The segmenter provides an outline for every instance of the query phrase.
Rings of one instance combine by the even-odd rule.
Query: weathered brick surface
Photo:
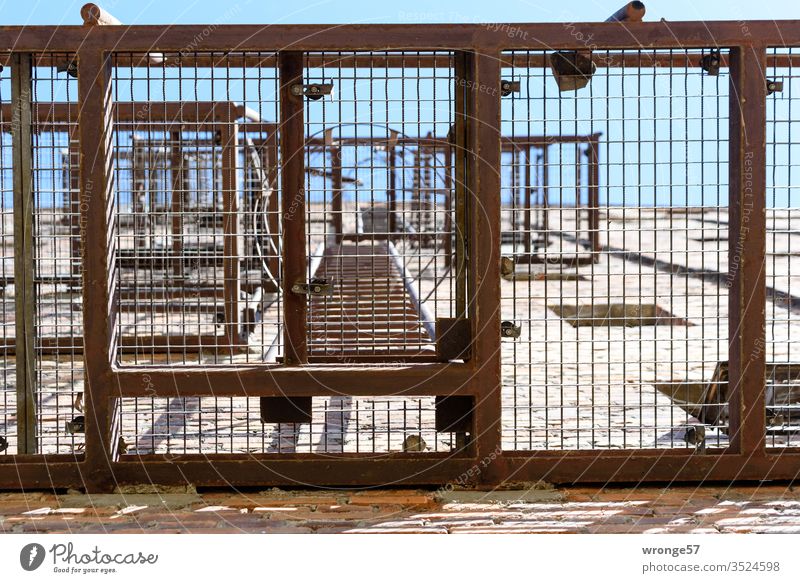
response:
[[[525,502],[437,502],[434,492],[415,490],[375,490],[358,492],[268,491],[258,493],[227,491],[201,493],[194,502],[174,508],[165,506],[157,497],[136,496],[136,504],[119,503],[112,498],[96,498],[101,504],[76,505],[76,495],[65,497],[43,492],[0,494],[0,532],[7,533],[429,533],[434,534],[485,533],[796,533],[800,532],[800,493],[781,485],[755,488],[707,488],[575,489],[559,491],[561,501]]]

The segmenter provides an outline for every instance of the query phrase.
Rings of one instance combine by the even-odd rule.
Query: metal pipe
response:
[[[622,7],[608,18],[605,22],[641,22],[645,14],[646,10],[644,3],[639,1],[631,1]]]
[[[98,5],[93,3],[87,3],[79,9],[85,25],[90,26],[113,26],[122,25],[121,21]]]
[[[107,11],[98,5],[93,3],[88,3],[83,5],[80,11],[84,26],[121,26],[122,22]],[[148,59],[152,64],[162,64],[165,56],[161,53],[151,53],[146,54]]]

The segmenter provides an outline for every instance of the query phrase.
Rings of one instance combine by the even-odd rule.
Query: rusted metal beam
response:
[[[79,56],[78,94],[82,105],[79,116],[81,158],[80,171],[81,205],[82,218],[85,228],[82,232],[84,357],[85,375],[85,442],[86,488],[94,490],[106,490],[111,479],[110,466],[112,411],[110,393],[110,356],[116,319],[111,300],[114,294],[109,281],[110,260],[113,256],[115,239],[110,228],[114,202],[113,167],[111,163],[113,123],[111,90],[112,82],[110,57],[102,51],[87,46],[80,49]]]
[[[14,251],[16,360],[17,452],[24,454],[37,453],[36,427],[36,411],[37,399],[35,365],[35,312],[36,300],[34,282],[34,198],[33,173],[32,105],[33,95],[31,57],[27,54],[15,54],[11,76],[13,113],[12,120],[13,197],[14,201]]]
[[[469,259],[468,290],[471,295],[468,308],[473,340],[470,361],[477,371],[473,381],[480,391],[475,400],[474,427],[475,456],[487,460],[499,453],[501,441],[501,365],[499,345],[501,336],[500,323],[500,291],[501,181],[500,176],[501,158],[500,135],[501,122],[499,93],[475,90],[480,87],[499,87],[501,72],[499,54],[487,50],[468,54],[468,76],[472,82],[467,97],[467,111],[470,122],[467,133],[468,171],[468,254]],[[487,462],[487,472],[491,473],[491,462]]]
[[[735,46],[755,41],[778,46],[800,45],[800,20],[770,21],[748,21],[745,26],[736,21],[676,22],[663,21],[638,23],[634,29],[616,23],[498,23],[491,27],[478,24],[420,24],[410,27],[406,24],[348,25],[333,27],[318,25],[220,25],[211,36],[204,25],[85,26],[4,27],[0,32],[0,52],[37,52],[45,49],[51,52],[75,52],[79,47],[127,52],[181,53],[188,45],[196,52],[218,51],[227,52],[234,46],[239,51],[338,51],[403,49],[411,51],[462,48],[520,49],[545,51],[608,47],[618,50],[655,46],[664,49],[700,49],[719,46]],[[588,48],[586,36],[592,34]],[[511,28],[516,34],[507,34]]]
[[[204,53],[180,54],[176,53],[165,55],[165,62],[152,62],[147,55],[116,53],[114,63],[118,67],[187,67],[210,68],[216,67],[256,68],[277,66],[276,53],[259,51],[243,52],[218,51],[214,54]],[[308,67],[319,68],[329,67],[338,68],[444,68],[453,66],[452,58],[446,54],[417,54],[365,53],[324,53],[312,53],[305,56]],[[673,47],[674,52],[639,47],[636,51],[623,52],[598,46],[593,51],[598,58],[595,63],[598,69],[627,67],[662,68],[699,68],[703,53],[701,49],[680,50]],[[547,48],[540,53],[504,53],[501,58],[503,66],[523,68],[549,68]],[[800,56],[780,53],[767,55],[769,67],[787,68],[800,66]],[[36,66],[51,67],[64,63],[65,53],[43,53],[38,51],[32,54]],[[0,65],[10,66],[11,54],[0,52]],[[721,56],[721,67],[728,67],[728,55],[724,52]],[[571,29],[574,25],[568,23],[559,25]]]
[[[468,201],[475,193],[470,191],[470,168],[467,163],[469,143],[469,130],[474,130],[474,119],[470,119],[469,101],[471,84],[474,80],[468,76],[473,72],[469,69],[471,56],[463,50],[455,53],[454,80],[455,91],[454,102],[454,123],[451,137],[453,154],[454,206],[455,223],[454,228],[455,250],[452,260],[452,267],[455,273],[455,318],[463,318],[467,317],[467,296],[468,292],[467,271],[467,223]]]
[[[81,467],[82,455],[5,455],[0,457],[0,490],[51,490],[55,488],[83,488],[83,482]]]
[[[170,460],[164,456],[148,457],[148,461],[141,461],[141,456],[128,456],[130,460],[115,464],[115,477],[122,483],[139,483],[143,463],[153,484],[197,484],[227,486],[234,484],[242,486],[267,484],[286,485],[308,484],[317,486],[332,485],[384,484],[422,485],[444,483],[469,471],[475,464],[474,460],[434,453],[416,454],[389,454],[376,460],[374,455],[348,454],[346,459],[334,460],[330,454],[280,454],[276,456],[263,457],[253,454],[248,458],[240,456],[224,458],[214,462],[214,472],[208,472],[208,458],[200,456],[182,456]]]
[[[151,396],[287,396],[380,395],[407,396],[445,394],[474,394],[478,389],[470,381],[475,371],[470,366],[456,363],[438,363],[388,366],[384,363],[377,374],[375,366],[332,366],[296,367],[269,365],[225,367],[158,367],[152,368],[130,367],[123,365],[110,377],[120,397]],[[145,369],[151,381],[145,387],[141,382],[141,376]]]
[[[765,324],[766,290],[766,215],[766,50],[760,47],[733,49],[730,83],[730,139],[729,143],[730,183],[728,250],[729,270],[729,431],[731,451],[756,456],[764,456],[766,418],[764,394],[766,367]]]
[[[280,54],[279,76],[280,80],[280,131],[282,188],[283,254],[284,343],[286,365],[295,365],[307,362],[308,355],[307,338],[307,299],[304,295],[293,293],[291,288],[297,283],[306,282],[308,276],[305,228],[306,216],[304,126],[304,96],[295,94],[291,86],[303,83],[303,56],[301,52],[287,51]]]
[[[540,480],[556,484],[592,484],[662,482],[685,482],[741,481],[771,479],[780,480],[794,480],[800,472],[800,456],[795,449],[764,456],[751,456],[709,451],[704,455],[698,455],[693,451],[688,452],[653,449],[649,450],[576,450],[521,452],[506,451],[496,461],[489,483],[501,483],[508,480],[536,482]]]
[[[242,314],[240,307],[241,279],[240,275],[242,242],[241,238],[238,161],[238,143],[239,133],[235,120],[237,116],[234,108],[229,108],[226,120],[218,127],[221,137],[222,159],[223,237],[223,278],[225,323],[224,323],[225,335],[230,354],[233,354],[234,347],[246,343],[239,332]]]

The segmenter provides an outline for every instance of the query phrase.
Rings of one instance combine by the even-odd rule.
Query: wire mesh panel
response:
[[[503,79],[513,84],[502,102],[503,157],[502,162],[502,309],[506,339],[503,343],[503,447],[510,450],[718,447],[727,444],[727,285],[727,184],[728,80],[726,71],[701,67],[703,54],[680,51],[596,51],[592,53],[506,52]],[[589,85],[574,90],[586,78]]]
[[[354,398],[344,396],[314,400],[310,423],[261,423],[258,399],[234,398],[189,398],[157,399],[145,398],[125,400],[120,410],[121,431],[124,453],[132,455],[163,454],[264,453],[284,454],[299,453],[369,453],[449,451],[456,446],[454,434],[436,433],[433,398]]]
[[[328,292],[311,297],[308,320],[309,358],[353,361],[363,358],[386,358],[433,355],[436,317],[452,317],[454,280],[452,265],[452,158],[449,138],[454,118],[454,79],[451,53],[312,53],[305,56],[306,136],[307,250],[310,256],[308,278],[328,282]]]
[[[797,210],[800,203],[800,171],[796,161],[800,159],[800,133],[797,128],[800,110],[800,85],[796,73],[800,59],[800,49],[771,49],[768,54],[768,81],[774,83],[772,87],[768,86],[767,109],[767,186],[766,205],[767,241],[766,271],[767,275],[766,338],[767,379],[765,396],[767,412],[767,447],[800,446],[800,323],[799,270],[797,251],[800,247],[800,215]]]
[[[275,126],[277,117],[275,56],[270,53],[183,54],[163,59],[142,54],[120,54],[114,56],[114,94],[116,211],[114,228],[117,242],[115,265],[119,280],[117,361],[128,365],[169,364],[218,364],[228,362],[274,362],[280,352],[281,322],[277,164]]]
[[[0,225],[0,244],[2,248],[2,262],[0,266],[0,277],[2,281],[2,347],[0,367],[0,444],[0,455],[14,454],[17,450],[16,395],[16,365],[14,352],[15,340],[14,233],[14,206],[12,148],[12,138],[11,91],[10,68],[5,66],[0,73],[0,212],[2,218]]]
[[[77,177],[78,173],[77,111],[77,79],[65,69],[73,59],[72,54],[51,55],[52,61],[64,66],[34,65],[32,72],[32,134],[33,138],[32,179],[34,194],[33,244],[35,305],[30,308],[34,312],[35,332],[36,437],[39,453],[75,453],[83,449],[83,366],[82,343],[83,329],[80,227]]]

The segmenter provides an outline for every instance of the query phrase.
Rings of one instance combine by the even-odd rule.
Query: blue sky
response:
[[[545,22],[602,20],[623,4],[624,0],[597,0],[564,2],[524,0],[409,0],[388,2],[347,0],[241,0],[237,1],[203,0],[110,0],[100,3],[126,24],[201,23],[323,23],[388,22],[403,23],[426,22]],[[649,20],[777,19],[800,19],[800,3],[795,0],[706,0],[702,1],[678,0],[652,0],[647,3]],[[61,24],[79,24],[82,1],[68,0],[1,0],[0,5],[1,23],[9,25]]]
[[[503,132],[534,135],[545,133],[549,135],[603,133],[603,199],[613,204],[632,199],[638,204],[718,204],[727,197],[727,78],[707,78],[696,72],[676,72],[673,79],[665,71],[645,73],[643,87],[630,86],[625,100],[623,79],[616,77],[605,83],[606,71],[599,71],[590,87],[577,93],[558,94],[546,71],[533,71],[532,81],[523,82],[526,95],[531,94],[531,102],[504,101]],[[524,0],[488,1],[464,0],[409,0],[402,2],[323,0],[213,0],[110,0],[99,3],[126,24],[344,23],[392,22],[396,23],[469,22],[602,21],[623,4],[624,0],[569,2]],[[769,0],[754,2],[750,0],[650,0],[646,20],[800,19],[800,2]],[[0,0],[0,12],[4,25],[79,24],[82,1],[58,0]],[[770,167],[768,174],[776,206],[796,206],[800,201],[789,185],[800,184],[800,166],[789,163],[800,158],[800,145],[788,145],[787,125],[770,124],[770,136],[780,145],[769,149]],[[784,93],[769,99],[770,119],[781,120],[788,117],[790,88],[800,92],[800,78],[794,77]],[[573,151],[559,153],[562,164],[550,184],[570,183]],[[412,134],[445,133],[450,113],[443,111],[436,124],[409,130]],[[361,110],[347,109],[339,122],[349,123],[368,116]],[[250,103],[255,91],[245,98],[237,84],[229,98]],[[274,105],[269,103],[266,111],[251,103],[265,119],[275,119]],[[321,104],[310,105],[307,119],[319,121]],[[405,108],[396,104],[404,119],[412,119],[413,101]],[[166,82],[173,100],[193,97],[175,93],[174,83]],[[345,84],[338,91],[345,103],[353,102]],[[330,103],[328,125],[340,112]],[[143,99],[126,93],[119,99]],[[702,111],[713,115],[701,123]],[[504,175],[504,186],[509,186],[512,179]],[[195,95],[193,99],[208,99],[207,95]],[[516,70],[515,78],[529,73]],[[549,110],[543,111],[545,94]],[[375,112],[386,108],[381,102]]]

